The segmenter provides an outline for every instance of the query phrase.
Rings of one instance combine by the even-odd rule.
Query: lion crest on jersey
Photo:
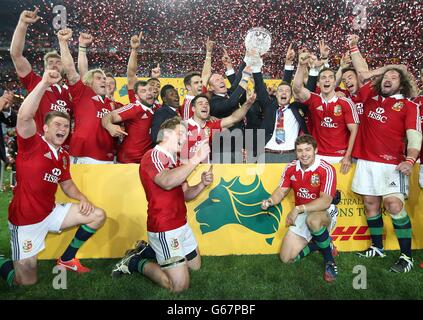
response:
[[[337,116],[341,116],[342,114],[342,107],[340,105],[336,105],[334,108],[334,115]]]
[[[26,253],[31,251],[33,247],[32,242],[31,240],[25,240],[23,243],[23,251]]]
[[[63,167],[66,171],[67,165],[68,164],[67,161],[66,157],[64,157],[62,158],[63,162]]]
[[[392,111],[393,110],[398,112],[401,111],[404,106],[404,103],[402,101],[398,101],[400,102],[396,102],[392,107]]]
[[[179,248],[179,242],[177,238],[173,238],[172,240],[171,238],[170,245],[173,250],[178,250]]]
[[[310,184],[314,187],[318,187],[320,184],[320,178],[319,174],[316,173],[312,175],[311,178]]]
[[[205,136],[206,138],[210,137],[211,133],[210,128],[209,127],[205,127],[204,130]]]
[[[282,204],[271,207],[266,211],[261,210],[261,201],[270,197],[270,195],[264,188],[260,178],[256,175],[254,181],[248,185],[241,183],[239,176],[227,181],[222,178],[217,186],[210,191],[208,199],[199,204],[194,210],[196,214],[196,221],[199,223],[202,234],[213,232],[228,224],[236,224],[241,225],[250,231],[264,235],[267,243],[271,245],[278,230],[282,213]]]

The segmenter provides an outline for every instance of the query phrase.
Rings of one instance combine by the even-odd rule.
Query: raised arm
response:
[[[340,84],[342,80],[342,70],[346,68],[350,67],[351,63],[351,57],[349,53],[349,51],[348,51],[341,57],[340,61],[340,65],[337,71],[336,76],[336,86],[337,88]]]
[[[88,49],[91,45],[93,41],[93,37],[90,34],[86,33],[80,33],[79,38],[78,60],[78,69],[80,77],[83,78],[84,76],[88,71],[89,67],[87,55],[87,51]]]
[[[369,69],[366,61],[361,54],[358,48],[358,44],[359,38],[357,35],[348,35],[347,39],[350,50],[351,59],[353,66],[357,73],[357,74],[368,71]]]
[[[319,58],[317,64],[318,67],[321,68],[325,67],[329,67],[329,59],[330,49],[328,45],[326,44],[324,40],[320,40],[322,41],[319,41],[319,54],[320,52]]]
[[[240,108],[235,111],[228,117],[223,118],[221,122],[221,127],[224,128],[229,128],[231,127],[242,120],[245,116],[250,108],[252,106],[256,99],[256,94],[254,93],[249,96],[244,104]]]
[[[221,117],[221,115],[226,113],[230,111],[239,106],[239,103],[242,96],[246,91],[248,82],[252,75],[250,71],[246,67],[242,73],[242,78],[235,90],[230,94],[229,99],[221,99],[214,101],[212,97],[211,104],[211,109],[212,115],[217,117]]]
[[[61,79],[60,73],[54,70],[46,70],[41,81],[40,81],[23,102],[19,110],[17,118],[17,124],[16,128],[20,136],[25,139],[35,135],[36,131],[36,124],[34,118],[39,106],[39,104],[46,90],[52,85],[59,82]]]
[[[395,68],[398,69],[402,70],[406,73],[408,72],[407,70],[407,66],[403,65],[398,65],[390,64],[392,65],[387,65],[373,70],[363,71],[362,71],[358,74],[361,82],[364,82],[374,77],[382,76],[387,70]]]
[[[34,11],[25,10],[21,13],[19,21],[15,30],[13,36],[10,49],[10,54],[17,73],[19,77],[23,78],[30,73],[32,69],[31,65],[27,59],[23,56],[23,52],[25,44],[25,39],[27,32],[28,26],[38,21],[41,18],[37,15],[39,10],[37,7]]]
[[[294,71],[294,70],[295,51],[292,47],[292,43],[291,42],[288,48],[287,53],[285,57],[285,61],[283,77],[283,81],[288,83],[290,84],[292,80]]]
[[[130,56],[128,61],[127,72],[127,89],[130,90],[134,89],[134,86],[137,80],[137,78],[136,74],[138,65],[137,64],[137,51],[140,45],[142,37],[142,32],[139,33],[141,34],[132,36],[130,41],[131,51]]]
[[[257,94],[257,99],[264,111],[272,102],[272,101],[269,95],[269,93],[265,85],[261,71],[260,73],[253,73],[254,82],[255,86],[255,91]]]
[[[221,59],[224,66],[226,70],[225,73],[231,85],[234,83],[235,79],[235,73],[232,61],[226,49],[224,47],[223,50],[224,53]]]
[[[158,63],[156,67],[151,69],[151,77],[154,78],[158,78],[156,79],[160,78],[161,74],[160,64]]]
[[[293,85],[293,91],[295,98],[299,100],[300,102],[304,102],[308,100],[309,99],[311,94],[309,90],[304,87],[304,75],[305,75],[307,71],[307,67],[309,63],[310,55],[308,52],[302,52],[299,56],[299,58],[297,70],[294,78]]]
[[[72,30],[68,28],[59,31],[57,35],[58,35],[59,44],[60,48],[62,64],[66,75],[70,85],[73,85],[80,80],[80,75],[77,73],[73,59],[68,46],[68,42],[72,36]]]
[[[206,56],[203,67],[201,76],[202,80],[202,85],[206,87],[211,76],[212,64],[212,54],[214,43],[215,42],[208,39],[207,38],[206,47]]]

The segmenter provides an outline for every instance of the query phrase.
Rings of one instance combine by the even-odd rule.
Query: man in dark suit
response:
[[[228,89],[226,85],[224,77],[219,74],[213,74],[209,81],[209,87],[212,94],[210,101],[210,115],[220,119],[230,116],[235,111],[240,107],[240,103],[245,102],[246,91],[248,82],[251,76],[251,68],[245,68],[245,63],[242,63],[236,75],[227,74],[229,80],[232,86]],[[243,140],[244,121],[241,121],[228,129],[232,131],[235,129],[239,129],[239,138]],[[241,150],[235,150],[235,144],[232,143],[231,148],[232,153],[231,162],[238,162],[236,159],[235,154],[241,154]],[[223,151],[223,146],[220,147]]]
[[[262,107],[265,114],[260,128],[265,130],[265,159],[266,163],[287,163],[295,160],[296,156],[294,151],[295,147],[295,140],[301,132],[308,133],[308,131],[304,117],[307,111],[305,106],[297,102],[290,102],[292,94],[292,89],[289,83],[283,81],[278,85],[275,97],[269,95],[263,80],[262,72],[253,73],[253,76],[258,100]]]
[[[4,186],[3,185],[3,177],[5,164],[9,162],[6,155],[6,150],[4,141],[3,124],[9,127],[16,127],[17,116],[16,112],[11,108],[14,103],[14,95],[12,91],[4,91],[0,88],[0,136],[1,140],[0,145],[0,158],[1,162],[0,183],[0,187]]]
[[[180,116],[179,111],[180,104],[178,91],[171,85],[164,85],[160,93],[163,103],[162,107],[157,110],[154,114],[152,122],[151,132],[151,136],[154,147],[157,142],[157,136],[160,129],[161,124],[168,119],[172,118],[176,116]]]

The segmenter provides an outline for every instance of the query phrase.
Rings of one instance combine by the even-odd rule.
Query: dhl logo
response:
[[[371,240],[371,239],[370,235],[366,234],[368,230],[368,226],[347,226],[349,227],[341,226],[337,226],[333,231],[331,235],[333,241],[339,240],[342,241],[347,241],[351,239],[351,237],[355,240]],[[383,239],[385,239],[387,235],[383,234]]]

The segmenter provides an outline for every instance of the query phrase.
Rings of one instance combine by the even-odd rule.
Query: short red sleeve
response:
[[[39,75],[35,74],[33,70],[31,70],[29,74],[22,78],[20,78],[20,80],[24,86],[28,91],[28,93],[31,92],[42,79]]]
[[[128,89],[128,95],[130,103],[136,103],[136,99],[137,101],[134,90],[132,89]]]
[[[134,119],[136,116],[144,113],[144,110],[138,105],[136,105],[131,103],[129,104],[124,106],[124,107],[117,109],[117,112],[122,119],[122,121],[126,121],[132,119]]]
[[[73,85],[69,85],[69,91],[72,97],[74,104],[75,106],[81,98],[84,94],[84,93],[87,88],[87,86],[80,80]]]
[[[333,166],[325,162],[321,164],[322,169],[323,168],[321,177],[320,192],[323,193],[327,194],[333,197],[335,197],[336,193],[336,172]]]
[[[288,164],[283,173],[281,177],[280,183],[279,186],[281,188],[291,188],[291,180],[290,178],[293,172],[294,169],[295,171],[295,165],[293,164]]]

